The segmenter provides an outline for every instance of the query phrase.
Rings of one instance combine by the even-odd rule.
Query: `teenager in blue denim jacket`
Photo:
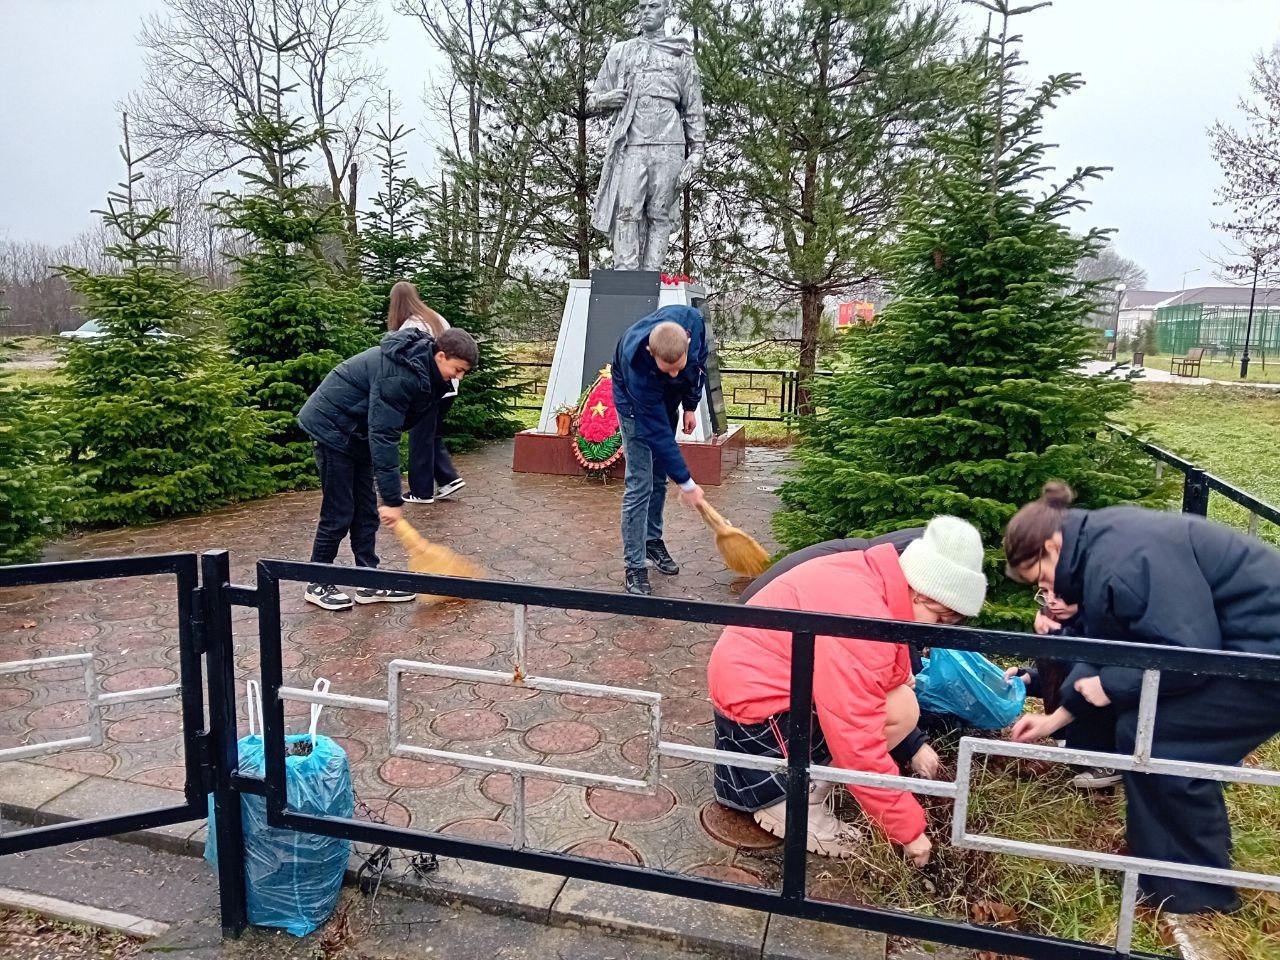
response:
[[[651,562],[660,573],[677,575],[680,569],[662,540],[667,478],[681,486],[680,500],[694,509],[704,500],[703,491],[693,480],[674,436],[683,407],[682,428],[686,435],[693,433],[704,386],[708,348],[705,323],[700,312],[690,306],[665,306],[632,324],[618,341],[612,368],[613,396],[621,430],[626,467],[621,523],[627,592],[641,596],[653,593],[646,566]]]

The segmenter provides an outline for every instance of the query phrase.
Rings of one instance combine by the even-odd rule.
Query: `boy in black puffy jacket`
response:
[[[300,410],[297,421],[314,441],[322,491],[321,509],[310,560],[316,563],[333,563],[342,540],[349,536],[356,566],[377,567],[379,559],[375,551],[378,521],[390,526],[401,518],[403,504],[399,448],[400,434],[427,415],[434,415],[442,395],[478,362],[478,349],[471,335],[454,327],[436,339],[419,330],[405,330],[385,335],[379,345],[347,359],[330,372]],[[331,584],[311,583],[306,589],[305,600],[326,610],[349,609],[353,599]],[[355,591],[355,603],[406,602],[415,599],[414,593],[362,588]]]

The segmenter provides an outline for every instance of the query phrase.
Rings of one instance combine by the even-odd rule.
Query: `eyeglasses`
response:
[[[1037,589],[1033,597],[1035,603],[1040,606],[1044,606],[1048,604],[1049,600],[1049,594],[1043,589]]]

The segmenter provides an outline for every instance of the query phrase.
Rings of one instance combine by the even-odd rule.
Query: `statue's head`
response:
[[[637,8],[639,17],[639,25],[644,32],[649,33],[659,31],[664,27],[669,11],[668,0],[638,0]]]

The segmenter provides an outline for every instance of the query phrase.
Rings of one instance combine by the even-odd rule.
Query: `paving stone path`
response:
[[[622,483],[514,474],[510,444],[497,444],[458,460],[467,485],[453,501],[407,507],[406,514],[426,535],[474,558],[496,579],[608,590],[622,589],[617,525]],[[647,796],[532,779],[527,786],[529,845],[742,883],[772,886],[778,878],[777,843],[748,820],[714,804],[707,765],[664,760],[659,791]],[[568,695],[555,697],[509,686],[406,676],[401,699],[402,736],[410,743],[623,776],[641,774],[647,747],[645,717],[639,707],[617,701]],[[334,692],[385,698],[387,661],[399,658],[509,671],[513,617],[510,606],[480,603],[371,605],[331,614],[302,603],[302,585],[281,584],[285,683],[309,687],[315,677],[329,677]],[[165,685],[177,681],[177,612],[171,578],[136,578],[0,591],[0,661],[91,651],[106,691]],[[527,659],[532,674],[661,692],[663,739],[713,745],[704,669],[716,634],[715,628],[584,612],[530,609]],[[508,776],[389,756],[385,717],[354,710],[326,710],[320,727],[347,748],[359,798],[385,822],[501,842],[511,838],[511,784]],[[307,492],[284,495],[186,520],[88,535],[53,546],[47,559],[72,559],[228,548],[235,582],[252,584],[257,557],[306,558],[320,497]],[[104,745],[35,759],[36,764],[114,779],[147,788],[180,789],[184,780],[177,699],[106,707]],[[0,748],[80,735],[88,719],[78,670],[0,677]],[[673,501],[668,508],[668,544],[684,568],[679,578],[652,577],[657,595],[731,602],[744,585],[723,567],[702,522]],[[776,451],[752,448],[743,467],[708,498],[735,523],[773,549],[769,520],[786,459]],[[259,672],[257,625],[253,610],[236,608],[234,622],[242,733],[244,683]],[[393,537],[380,536],[384,567],[404,567],[405,556]],[[293,703],[285,710],[291,733],[305,730],[307,706]]]

